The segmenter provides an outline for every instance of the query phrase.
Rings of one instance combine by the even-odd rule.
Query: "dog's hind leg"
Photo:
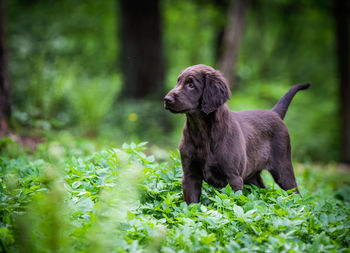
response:
[[[285,162],[278,163],[274,163],[270,169],[268,169],[277,184],[284,190],[289,190],[295,188],[296,193],[299,193],[296,180],[294,173],[293,168],[291,161],[283,161]]]
[[[231,177],[228,180],[228,182],[231,187],[233,191],[243,190],[243,181],[242,177],[236,175]]]
[[[282,128],[280,132],[275,132],[276,139],[272,144],[271,157],[267,167],[272,176],[277,184],[284,190],[289,190],[295,188],[295,192],[299,193],[291,159],[291,152],[290,139],[287,130]]]
[[[265,188],[265,185],[263,181],[260,173],[256,176],[257,184],[258,182],[258,187],[263,188]]]
[[[248,179],[244,180],[244,184],[251,184],[255,185],[260,188],[265,188],[265,186],[260,174],[260,172],[258,173],[252,177]]]

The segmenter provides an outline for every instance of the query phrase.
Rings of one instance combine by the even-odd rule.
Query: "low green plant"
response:
[[[296,165],[297,178],[302,195],[282,191],[267,172],[262,175],[268,187],[262,190],[252,186],[246,186],[243,191],[233,192],[229,185],[223,189],[217,189],[204,183],[201,203],[188,205],[182,199],[181,183],[182,171],[178,152],[171,153],[169,161],[160,164],[146,149],[146,143],[134,144],[123,144],[122,149],[109,149],[87,156],[87,152],[72,157],[70,152],[62,153],[62,157],[54,158],[50,152],[40,148],[32,157],[23,153],[17,158],[0,157],[0,206],[0,243],[2,251],[17,252],[26,249],[36,252],[46,251],[75,252],[281,252],[350,252],[350,204],[348,196],[350,187],[344,183],[349,179],[349,175],[336,171],[334,166],[322,169],[312,165]],[[63,164],[56,163],[57,159],[67,159]]]
[[[120,75],[114,75],[114,76],[94,78],[86,78],[79,81],[75,81],[75,86],[71,88],[70,93],[67,94],[68,100],[74,112],[75,123],[80,127],[80,131],[82,131],[86,134],[96,136],[106,116],[112,109],[116,96],[121,84]]]

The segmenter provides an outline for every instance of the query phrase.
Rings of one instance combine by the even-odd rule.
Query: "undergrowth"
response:
[[[297,178],[302,195],[290,194],[280,189],[268,174],[263,175],[268,188],[264,189],[246,186],[243,191],[233,192],[229,186],[220,190],[204,183],[201,203],[188,205],[182,201],[181,181],[182,173],[178,152],[171,154],[167,162],[159,163],[145,148],[145,143],[123,145],[122,149],[108,149],[89,156],[71,156],[67,153],[65,162],[60,162],[39,152],[29,155],[23,153],[17,157],[5,156],[0,157],[0,244],[2,252],[179,252],[350,252],[350,187],[343,182],[349,181],[348,175],[317,168],[313,165],[297,166]]]

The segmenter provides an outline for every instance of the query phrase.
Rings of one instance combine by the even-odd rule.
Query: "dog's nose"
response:
[[[172,96],[168,95],[164,98],[164,101],[168,104],[173,103],[174,102],[174,98]]]

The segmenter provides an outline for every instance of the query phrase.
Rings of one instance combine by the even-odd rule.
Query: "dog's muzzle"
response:
[[[164,108],[166,109],[170,109],[171,105],[174,104],[175,101],[174,97],[170,96],[171,95],[166,95],[164,99]]]

